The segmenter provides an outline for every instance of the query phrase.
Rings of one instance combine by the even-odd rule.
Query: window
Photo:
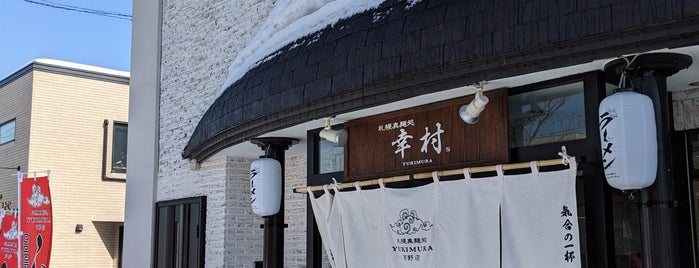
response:
[[[1,124],[0,127],[0,145],[8,143],[15,140],[15,119],[11,120]]]
[[[509,125],[510,147],[513,148],[582,139],[586,139],[586,121],[585,114],[583,82],[579,82],[546,88],[515,95],[509,96]]]
[[[127,163],[127,144],[128,124],[124,122],[106,120],[105,118],[103,126],[103,136],[102,175],[104,180],[120,180],[122,181],[126,179]]]
[[[323,139],[319,139],[318,145],[319,151],[319,174],[326,174],[336,172],[342,172],[344,169],[344,148],[332,142],[327,141]]]
[[[128,125],[124,123],[115,123],[114,126],[112,140],[112,149],[111,166],[112,172],[119,173],[126,173],[127,157],[127,139]]]
[[[155,246],[155,263],[154,267],[161,268],[159,267],[168,268],[172,267],[179,268],[186,267],[193,268],[204,267],[204,235],[206,203],[206,196],[176,200],[159,202],[156,205]]]
[[[687,171],[688,178],[692,186],[690,188],[691,195],[693,206],[694,222],[693,220],[694,226],[693,226],[695,234],[699,233],[699,222],[696,221],[699,219],[699,131],[694,130],[685,134],[686,136],[686,161],[688,170]],[[699,250],[699,245],[695,245],[695,250]],[[695,237],[694,243],[699,243]]]
[[[312,157],[308,163],[308,167],[309,173],[308,178],[308,185],[319,185],[331,183],[334,177],[339,182],[344,182],[344,147],[338,145],[334,143],[325,140],[319,137],[319,133],[323,128],[307,131],[308,142],[309,140],[308,155]],[[343,125],[335,125],[333,129],[341,129]]]
[[[643,261],[642,250],[643,252],[641,237],[641,209],[642,205],[639,198],[633,199],[629,198],[629,194],[618,191],[612,191],[613,232],[614,236],[615,262],[618,267],[642,267],[642,259]]]

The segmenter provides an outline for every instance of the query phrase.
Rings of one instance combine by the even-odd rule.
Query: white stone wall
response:
[[[307,168],[307,154],[298,154],[300,155],[286,156],[285,169],[285,221],[289,226],[285,231],[285,235],[284,248],[285,246],[284,261],[285,267],[306,267],[306,194],[293,193],[294,188],[306,186]]]
[[[217,1],[213,0],[197,1],[187,1],[163,0],[162,44],[160,103],[160,143],[159,184],[167,185],[172,183],[167,178],[177,177],[177,181],[191,180],[195,177],[189,170],[187,161],[182,159],[181,153],[200,118],[213,101],[217,92],[228,76],[228,67],[236,56],[238,51],[243,48],[265,18],[272,6],[273,1]],[[159,198],[171,194],[170,190],[160,189],[158,193]]]
[[[699,129],[699,88],[681,91],[672,92],[672,99],[673,113],[674,127],[676,131],[686,130]]]
[[[250,204],[249,171],[251,163],[255,159],[233,158],[229,158],[227,168],[229,175],[227,180],[226,193],[227,203],[225,204],[226,220],[225,242],[221,246],[225,253],[225,267],[253,267],[254,261],[261,261],[263,254],[263,231],[259,226],[263,222],[262,218],[253,213]]]
[[[162,45],[160,103],[160,149],[159,178],[163,179],[177,173],[179,181],[192,179],[192,175],[188,170],[188,163],[181,158],[181,153],[200,118],[213,101],[217,92],[227,78],[228,67],[236,56],[238,51],[243,48],[265,18],[272,6],[272,1],[217,1],[213,0],[199,1],[185,1],[163,0],[162,9]],[[164,185],[170,183],[163,180]],[[159,191],[158,195],[165,194]]]
[[[216,93],[227,78],[229,65],[263,22],[273,6],[274,0],[248,1],[186,1],[162,0],[162,57],[161,61],[159,163],[156,202],[198,196],[207,196],[206,243],[205,255],[206,267],[253,267],[253,261],[262,261],[263,243],[262,218],[253,214],[249,204],[248,172],[250,164],[254,159],[220,156],[205,160],[198,171],[190,171],[188,162],[181,157],[181,153],[200,118],[216,97]],[[292,188],[306,185],[306,154],[287,156],[286,167],[286,223],[290,225],[285,231],[285,267],[305,267],[306,257],[306,195],[292,193]]]

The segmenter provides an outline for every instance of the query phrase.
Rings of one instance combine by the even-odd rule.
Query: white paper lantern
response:
[[[651,99],[646,95],[634,92],[618,92],[604,99],[600,104],[599,111],[600,135],[604,170],[607,181],[612,187],[622,190],[641,189],[652,185],[656,178],[657,166],[657,147],[655,119],[653,105]]]
[[[263,158],[252,161],[250,172],[250,182],[251,204],[254,213],[261,216],[268,216],[273,215],[279,212],[281,201],[282,186],[281,183],[282,176],[281,171],[281,164],[277,160],[270,158]]]

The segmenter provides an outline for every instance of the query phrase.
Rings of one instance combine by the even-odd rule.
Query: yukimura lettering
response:
[[[425,126],[425,134],[419,139],[422,143],[420,150],[421,153],[428,153],[430,146],[437,154],[441,154],[442,148],[441,135],[446,132],[442,128],[442,124],[438,122],[435,125],[436,128],[434,132],[430,132],[430,128]],[[393,154],[400,154],[402,159],[406,158],[405,157],[405,151],[413,147],[409,144],[409,140],[415,138],[404,128],[399,128],[399,133],[394,141],[390,144],[396,148]],[[446,147],[444,151],[449,152],[449,147]]]
[[[415,238],[400,238],[396,240],[397,243],[406,245],[408,246],[392,246],[393,252],[422,252],[433,251],[433,247],[428,244],[428,239],[425,237],[419,237]],[[419,257],[416,258],[419,260]]]
[[[426,245],[428,246],[392,246],[394,252],[405,252],[403,253],[422,252],[432,251],[434,250],[432,246],[430,245]]]
[[[408,145],[408,139],[412,139],[413,137],[414,136],[408,134],[405,130],[401,128],[398,137],[399,138],[391,143],[392,145],[397,147],[396,151],[393,153],[397,154],[399,153],[401,154],[401,158],[404,158],[405,150],[406,150],[412,147],[409,143]]]

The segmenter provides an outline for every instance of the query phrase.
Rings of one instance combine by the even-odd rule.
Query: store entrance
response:
[[[613,225],[614,237],[615,259],[616,267],[621,268],[643,268],[642,259],[641,221],[640,212],[641,203],[640,202],[640,193],[626,193],[619,191],[614,191],[612,195],[613,211]]]
[[[692,216],[688,220],[691,222],[693,235],[689,236],[683,236],[689,239],[691,238],[694,251],[694,256],[695,268],[696,266],[696,259],[698,247],[697,242],[696,235],[699,231],[699,130],[693,130],[695,131],[685,132],[686,159],[689,193],[690,202],[692,205]]]

